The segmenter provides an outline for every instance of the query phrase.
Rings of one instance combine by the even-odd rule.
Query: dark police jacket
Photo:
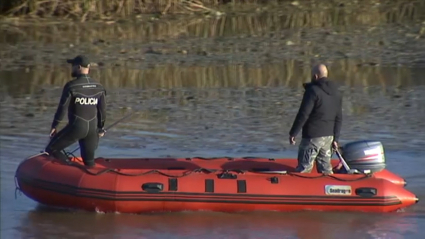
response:
[[[316,81],[304,85],[305,89],[304,95],[299,110],[289,134],[294,137],[297,135],[302,127],[302,138],[312,138],[326,136],[334,136],[334,141],[338,141],[339,139],[342,120],[342,96],[334,82],[330,81],[326,78],[321,78]]]
[[[105,100],[106,92],[103,86],[99,83],[95,81],[87,75],[83,74],[70,81],[64,86],[58,107],[53,120],[51,127],[56,128],[64,116],[67,108],[68,108],[68,119],[70,124],[77,119],[81,119],[87,121],[91,121],[97,118],[97,127],[100,129],[104,127],[106,112],[106,102]]]

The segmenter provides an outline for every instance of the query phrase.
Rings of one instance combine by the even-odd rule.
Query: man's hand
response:
[[[52,128],[49,135],[51,139],[56,133],[56,128]]]
[[[104,136],[104,135],[106,132],[107,131],[103,129],[99,129],[98,132],[99,138]]]
[[[338,150],[338,143],[335,141],[334,140],[332,146],[334,150]]]
[[[295,137],[291,136],[289,136],[289,142],[291,145],[295,145]]]

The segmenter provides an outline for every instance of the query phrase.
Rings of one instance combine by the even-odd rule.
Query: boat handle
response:
[[[376,195],[377,193],[377,189],[375,188],[363,187],[361,188],[357,188],[355,191],[356,195],[358,195],[362,197],[372,197]]]
[[[164,188],[162,183],[151,182],[149,183],[145,183],[142,185],[142,189],[147,192],[153,193],[162,191],[163,189]]]

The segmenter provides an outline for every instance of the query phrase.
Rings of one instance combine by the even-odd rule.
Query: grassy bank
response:
[[[8,17],[26,16],[47,18],[52,17],[79,19],[83,21],[91,19],[101,19],[115,17],[124,18],[137,16],[141,14],[155,14],[190,13],[221,13],[214,9],[221,9],[228,6],[232,10],[239,10],[245,7],[255,5],[255,10],[276,10],[276,5],[281,4],[279,8],[286,11],[288,7],[307,10],[308,9],[336,7],[341,8],[348,8],[353,11],[358,11],[359,14],[370,9],[370,7],[380,7],[388,5],[389,7],[398,8],[402,5],[408,4],[413,7],[425,4],[420,0],[359,0],[355,1],[343,0],[339,1],[323,0],[250,0],[41,0],[40,0],[11,0],[7,1],[0,1],[0,15]],[[261,9],[266,5],[269,9]],[[307,18],[305,20],[315,20]]]

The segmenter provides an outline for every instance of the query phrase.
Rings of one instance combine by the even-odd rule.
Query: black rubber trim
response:
[[[214,191],[214,180],[212,179],[205,179],[205,192],[213,193]]]
[[[167,181],[169,182],[169,186],[168,191],[178,191],[178,179],[176,178],[171,178]]]
[[[240,193],[246,193],[246,180],[237,180],[237,192]]]

